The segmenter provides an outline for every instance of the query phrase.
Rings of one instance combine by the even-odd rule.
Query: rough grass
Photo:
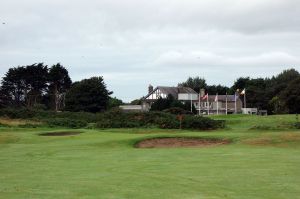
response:
[[[16,127],[0,128],[0,198],[160,198],[167,198],[240,199],[268,198],[273,199],[291,198],[295,199],[300,198],[300,131],[293,129],[283,130],[279,129],[271,130],[249,130],[252,126],[262,124],[275,127],[281,122],[293,122],[295,116],[270,116],[266,117],[250,116],[238,116],[218,117],[229,121],[228,129],[206,132],[152,129],[133,129],[79,130],[85,133],[73,136],[38,136],[41,132],[68,131],[67,129],[21,129]],[[234,140],[232,144],[209,148],[135,149],[134,144],[138,140],[156,137],[169,137],[167,136],[212,138]]]
[[[29,120],[19,119],[2,118],[1,118],[0,119],[0,124],[5,125],[3,126],[8,126],[15,127],[25,125],[38,125],[42,124],[41,122]]]

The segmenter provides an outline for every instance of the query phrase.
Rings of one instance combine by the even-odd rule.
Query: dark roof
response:
[[[153,93],[158,89],[160,90],[167,95],[171,94],[176,100],[178,98],[178,94],[181,93],[188,93],[197,94],[197,92],[196,92],[192,89],[188,87],[171,87],[161,86],[157,86],[153,91],[145,96],[144,99],[151,95]]]
[[[179,92],[177,93],[184,93],[195,94],[199,94],[192,89],[193,88],[187,87],[178,87]]]

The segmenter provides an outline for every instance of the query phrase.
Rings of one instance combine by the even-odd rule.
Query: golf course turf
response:
[[[213,119],[225,119],[228,126],[224,129],[209,131],[172,130],[152,129],[115,129],[95,130],[83,129],[78,130],[47,128],[32,128],[0,127],[0,198],[128,198],[165,198],[242,199],[266,198],[275,199],[295,199],[300,198],[300,130],[290,128],[290,124],[295,120],[295,115],[261,116],[253,116],[234,115],[230,116],[214,116]],[[197,138],[211,140],[230,140],[230,144],[226,144],[210,147],[204,147],[136,148],[136,144],[146,139],[156,139],[158,138]],[[75,134],[62,136],[40,136],[41,133],[63,133],[70,132]]]

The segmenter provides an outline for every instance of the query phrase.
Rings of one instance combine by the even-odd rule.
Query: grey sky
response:
[[[30,64],[37,62],[43,62],[49,65],[59,62],[68,68],[73,81],[99,75],[103,76],[109,89],[114,91],[114,95],[126,101],[141,97],[146,94],[148,85],[174,85],[185,80],[189,76],[202,76],[211,84],[223,84],[230,86],[236,78],[241,76],[262,77],[275,75],[284,69],[291,68],[300,69],[300,0],[171,0],[91,0],[87,1],[65,0],[1,0],[0,9],[0,77],[4,74],[9,67]]]

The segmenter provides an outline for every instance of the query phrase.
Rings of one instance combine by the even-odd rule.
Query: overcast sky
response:
[[[149,84],[156,85],[174,86],[192,76],[204,77],[209,84],[220,84],[231,86],[236,78],[241,76],[262,77],[275,75],[284,69],[293,68],[300,70],[300,0],[294,0],[122,0],[1,0],[0,13],[0,78],[4,75],[9,67],[32,64],[38,62],[43,62],[49,65],[59,62],[68,68],[73,81],[79,80],[93,76],[103,76],[108,88],[114,92],[114,96],[126,101],[141,97],[147,94],[147,88]]]

